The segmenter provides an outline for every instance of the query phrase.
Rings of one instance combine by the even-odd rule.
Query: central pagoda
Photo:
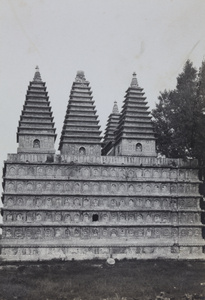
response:
[[[148,112],[149,107],[147,106],[146,97],[144,97],[143,89],[139,87],[136,76],[134,72],[130,87],[127,89],[123,106],[115,136],[115,155],[144,156],[156,157],[155,140],[154,132],[149,111]]]
[[[98,118],[95,107],[91,89],[88,82],[85,78],[83,71],[78,71],[74,82],[73,83],[70,94],[70,98],[68,104],[67,109],[60,141],[59,149],[61,154],[76,155],[97,156],[101,156],[101,139],[100,135],[101,133]]]

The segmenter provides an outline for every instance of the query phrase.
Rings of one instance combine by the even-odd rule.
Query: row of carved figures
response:
[[[58,193],[91,194],[110,194],[125,195],[129,194],[132,195],[141,193],[150,195],[150,193],[156,195],[163,194],[167,195],[168,194],[198,194],[198,183],[138,183],[134,183],[98,182],[84,182],[62,181],[38,181],[6,180],[5,188],[5,192],[12,193],[16,192],[19,193]]]
[[[23,211],[17,212],[9,211],[5,211],[3,215],[3,220],[5,223],[9,222],[22,223],[35,223],[42,222],[47,223],[60,222],[72,224],[73,223],[95,223],[100,225],[104,223],[115,224],[131,223],[132,224],[142,224],[146,225],[151,224],[201,224],[201,217],[199,212],[159,212],[152,213],[148,212],[105,212],[88,212],[90,211],[82,212],[42,212],[39,211],[35,212],[27,212]]]
[[[58,196],[54,197],[48,196],[49,197],[43,196],[37,197],[27,196],[19,197],[13,196],[8,196],[4,195],[4,207],[27,208],[34,208],[65,209],[88,209],[90,208],[99,210],[108,208],[111,210],[119,210],[128,209],[132,210],[136,209],[155,210],[161,210],[194,209],[200,209],[199,203],[201,198],[171,198],[166,198],[162,197],[158,198],[154,198],[148,197],[144,198],[138,197],[108,197],[104,198],[100,197],[70,197]]]
[[[186,238],[187,243],[189,239],[201,239],[202,235],[201,228],[181,227],[182,228],[168,227],[147,227],[143,228],[137,227],[131,227],[127,228],[123,226],[124,227],[40,227],[23,227],[13,228],[11,227],[3,228],[3,238],[10,239],[47,239],[52,239],[53,237],[66,239],[67,238],[97,238],[101,239],[106,238],[124,237],[143,238],[180,238]]]
[[[49,166],[34,166],[24,165],[26,166],[18,165],[13,165],[8,167],[6,174],[8,176],[19,176],[17,177],[26,176],[36,176],[49,177],[49,176],[77,178],[87,179],[94,178],[100,178],[104,179],[111,178],[116,178],[128,180],[130,179],[135,180],[141,180],[144,178],[172,180],[198,180],[198,170],[194,169],[189,169],[149,168],[139,168],[135,167],[131,168],[121,167],[101,167],[97,168],[95,167],[91,167],[55,166],[57,165]]]

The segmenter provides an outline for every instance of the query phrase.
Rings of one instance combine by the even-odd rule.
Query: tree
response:
[[[198,74],[197,71],[189,60],[185,64],[183,71],[177,78],[177,82],[176,89],[172,91],[165,91],[159,95],[159,103],[158,103],[152,113],[154,119],[153,122],[158,140],[157,147],[159,152],[169,157],[178,158],[185,158],[189,157],[201,159],[205,159],[205,117],[203,113],[205,110],[205,63],[203,63]]]
[[[197,126],[196,131],[196,138],[197,142],[196,147],[197,154],[196,157],[204,162],[205,162],[205,112],[205,61],[202,61],[202,64],[199,70],[198,76],[197,87],[197,102],[196,107],[197,105],[196,114],[196,121],[197,119],[196,126]]]

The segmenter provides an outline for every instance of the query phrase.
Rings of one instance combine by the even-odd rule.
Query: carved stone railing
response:
[[[115,165],[130,165],[139,166],[168,167],[187,167],[196,168],[198,165],[198,161],[195,159],[190,159],[186,160],[180,159],[162,158],[148,157],[121,156],[81,156],[61,155],[41,154],[20,153],[16,154],[8,154],[7,162],[23,162],[46,163],[44,162],[51,163],[57,163],[80,164],[92,164]]]

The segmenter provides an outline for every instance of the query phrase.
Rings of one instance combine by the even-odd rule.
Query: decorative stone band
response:
[[[2,248],[2,258],[12,261],[19,260],[23,261],[30,260],[49,260],[53,258],[66,260],[79,259],[77,260],[98,258],[105,259],[111,257],[115,259],[131,258],[144,259],[162,258],[181,259],[204,259],[204,250],[202,246],[194,245],[190,246],[174,244],[175,245],[163,246],[155,246],[157,245],[149,246],[115,246],[117,247],[109,246],[90,247],[80,246],[56,246],[32,247],[28,246],[24,247],[6,247]]]
[[[100,211],[132,211],[136,212],[145,211],[158,211],[165,212],[163,211],[181,212],[185,211],[202,212],[200,205],[200,196],[196,196],[172,197],[173,196],[165,197],[158,196],[154,197],[140,196],[141,197],[117,196],[97,197],[93,195],[89,197],[81,196],[59,196],[48,195],[44,196],[18,195],[9,195],[4,194],[4,207],[3,211],[12,211],[16,212],[21,210],[30,211],[49,211],[53,212],[60,211],[78,211],[80,212],[85,210]]]
[[[43,221],[45,226],[64,226],[68,225],[75,226],[105,226],[110,227],[115,226],[119,227],[126,226],[148,226],[152,225],[157,226],[197,226],[201,225],[201,213],[198,211],[181,211],[177,212],[167,211],[123,211],[123,210],[115,212],[106,210],[100,211],[93,211],[87,210],[81,211],[65,210],[61,211],[51,210],[14,210],[14,211],[5,209],[3,213],[4,226],[42,226]]]
[[[130,195],[137,196],[145,195],[149,196],[151,192],[153,196],[156,195],[166,196],[175,195],[180,195],[199,196],[199,192],[198,187],[199,182],[185,183],[179,183],[167,182],[163,183],[149,182],[150,183],[142,182],[128,182],[124,181],[119,182],[93,181],[86,181],[81,180],[75,181],[69,181],[63,180],[59,181],[53,180],[37,180],[33,181],[29,180],[28,181],[20,180],[6,180],[5,185],[5,193],[11,194],[30,195],[44,195],[48,194],[57,195],[61,194],[68,195],[117,195],[126,196]]]
[[[30,226],[29,227],[23,226],[3,226],[2,241],[2,245],[8,243],[10,246],[12,243],[17,244],[27,243],[42,244],[52,244],[56,245],[56,239],[64,243],[68,243],[70,246],[71,242],[77,245],[104,245],[109,244],[114,246],[123,243],[126,245],[139,245],[151,244],[160,245],[174,243],[186,243],[187,245],[196,244],[205,245],[205,243],[202,238],[202,225],[192,226],[184,226],[179,227],[171,226],[156,226],[151,225],[147,226],[91,226],[46,226]]]
[[[52,162],[61,163],[59,162],[76,164],[83,163],[93,163],[111,165],[124,165],[147,166],[151,166],[156,167],[160,166],[179,167],[197,167],[198,165],[197,160],[192,159],[185,161],[181,159],[157,158],[152,157],[118,156],[80,156],[58,155],[53,155],[52,158],[53,158]],[[43,154],[35,154],[23,153],[21,154],[8,154],[8,162],[48,162],[49,155]]]

